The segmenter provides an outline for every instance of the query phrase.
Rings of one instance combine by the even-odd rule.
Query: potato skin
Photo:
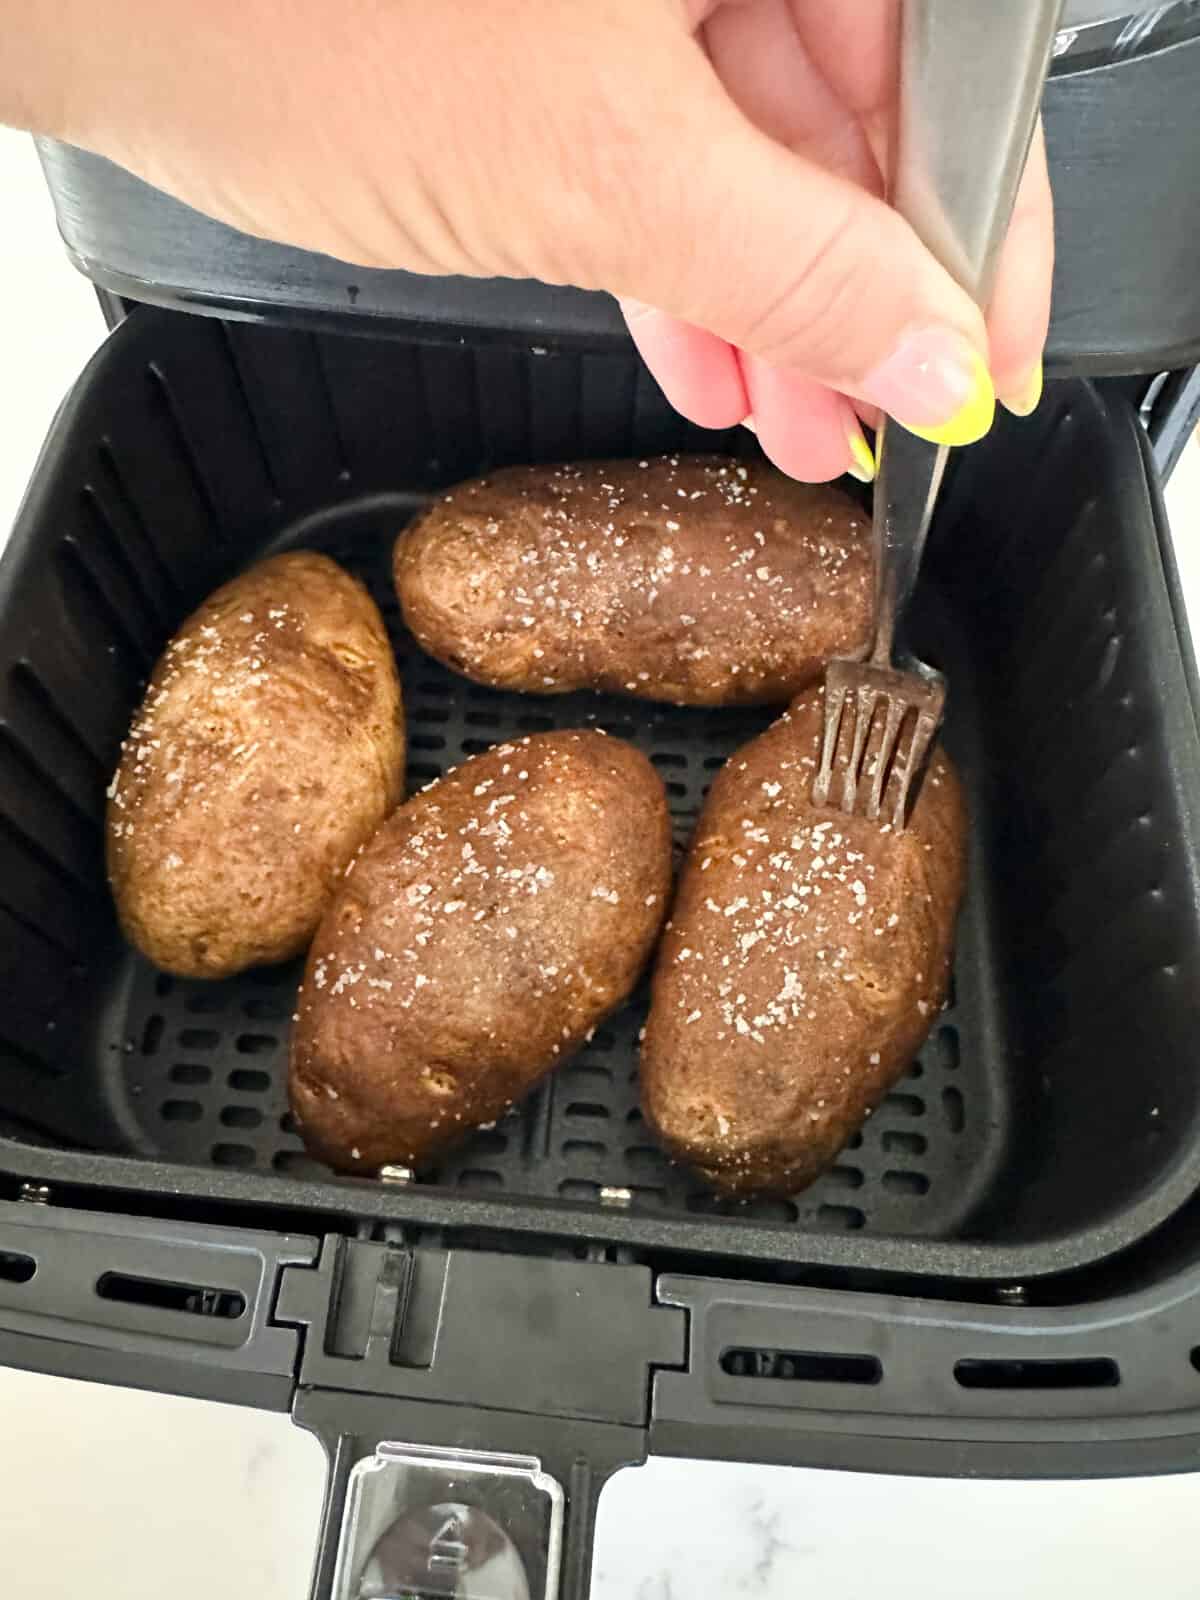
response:
[[[292,1039],[290,1090],[292,1107],[309,1150],[334,1166],[356,1172],[389,1163],[421,1166],[473,1127],[494,1121],[576,1048],[631,991],[650,954],[665,911],[670,881],[670,827],[664,785],[644,755],[625,743],[591,730],[532,735],[469,760],[398,809],[353,864],[311,947]]]
[[[816,677],[830,655],[857,656],[866,648],[874,600],[868,520],[839,488],[798,484],[764,464],[745,465],[715,457],[673,458],[510,468],[459,486],[435,502],[396,542],[393,572],[406,623],[423,648],[449,667],[490,686],[544,694],[592,689],[687,705],[780,704]]]
[[[363,585],[322,554],[295,552],[268,559],[218,590],[185,622],[160,659],[130,731],[108,796],[107,871],[125,935],[158,967],[181,976],[218,978],[297,955],[306,947],[348,861],[402,796],[405,743],[401,690],[393,655],[379,612]]]
[[[945,754],[936,751],[907,828],[901,834],[838,810],[814,808],[810,796],[823,722],[823,690],[818,685],[797,699],[786,714],[729,762],[714,783],[697,828],[657,963],[641,1060],[642,1112],[672,1155],[696,1167],[717,1188],[729,1193],[793,1193],[817,1178],[912,1061],[944,1001],[951,967],[956,916],[963,888],[966,817],[960,783]]]

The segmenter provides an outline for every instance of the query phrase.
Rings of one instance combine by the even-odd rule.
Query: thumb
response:
[[[790,371],[880,408],[911,430],[937,443],[964,445],[984,436],[994,419],[995,395],[986,360],[987,336],[982,315],[970,298],[933,259],[906,223],[884,202],[769,139],[742,116],[698,51],[691,82],[678,87],[693,99],[692,137],[681,136],[679,117],[644,165],[632,201],[642,223],[633,232],[654,241],[654,248],[629,257],[615,290],[717,335],[773,368]]]

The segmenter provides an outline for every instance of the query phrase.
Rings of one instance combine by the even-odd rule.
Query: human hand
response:
[[[893,215],[885,226],[877,205],[889,166],[889,138],[897,116],[901,0],[857,0],[832,7],[815,0],[686,0],[697,38],[727,94],[757,129],[795,156],[789,202],[802,208],[807,182],[809,245],[797,262],[790,296],[766,303],[772,323],[750,322],[750,339],[721,338],[711,323],[700,326],[637,302],[624,302],[627,324],[647,364],[678,409],[699,423],[720,427],[745,417],[770,457],[796,477],[821,479],[845,470],[869,479],[875,467],[858,422],[876,423],[882,409],[938,443],[969,444],[990,427],[996,394],[1019,416],[1033,412],[1042,394],[1042,351],[1049,321],[1053,254],[1053,207],[1040,119],[998,269],[984,337],[948,294],[911,233]],[[765,218],[774,215],[785,192],[759,195]],[[972,351],[986,357],[990,373],[972,364]]]
[[[1020,413],[1035,404],[1049,304],[1052,210],[1040,137],[1029,163],[988,320],[924,250],[906,224],[878,198],[896,87],[897,0],[503,0],[343,0],[120,0],[102,14],[83,0],[9,0],[18,9],[0,78],[0,116],[96,150],[204,211],[249,232],[369,265],[438,273],[527,276],[614,292],[625,306],[636,342],[670,399],[694,421],[715,428],[751,418],[765,450],[785,471],[814,480],[872,466],[858,420],[884,410],[925,435],[965,444],[990,426],[994,391]]]

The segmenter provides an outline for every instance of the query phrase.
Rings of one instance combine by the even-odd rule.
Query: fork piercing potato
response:
[[[717,1189],[730,1193],[794,1193],[818,1177],[911,1063],[944,1002],[950,975],[956,918],[963,888],[966,817],[959,779],[944,752],[936,748],[906,830],[812,804],[811,791],[823,729],[823,688],[815,685],[764,733],[731,759],[715,780],[697,827],[657,962],[641,1060],[643,1115],[672,1155],[698,1169]]]
[[[369,1171],[387,1163],[422,1167],[473,1128],[493,1122],[583,1044],[597,1024],[630,994],[650,955],[665,912],[671,869],[670,826],[664,785],[647,758],[628,744],[592,730],[535,734],[476,756],[426,788],[392,815],[352,864],[310,950],[292,1037],[290,1097],[305,1143],[314,1155],[345,1171]]]
[[[306,948],[349,860],[402,797],[405,743],[401,690],[391,647],[378,610],[363,585],[322,554],[296,551],[263,561],[209,596],[167,645],[134,720],[108,793],[107,856],[109,877],[122,927],[130,941],[161,969],[186,977],[219,978],[295,956]]]
[[[393,572],[406,623],[422,647],[445,665],[484,685],[546,695],[589,689],[687,705],[781,704],[816,677],[830,655],[859,656],[867,646],[874,600],[868,520],[841,489],[797,483],[764,464],[709,457],[672,457],[647,460],[506,468],[469,482],[440,497],[396,542]]]

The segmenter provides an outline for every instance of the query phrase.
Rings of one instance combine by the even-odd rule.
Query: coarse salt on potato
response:
[[[396,542],[393,572],[406,623],[423,648],[443,663],[482,684],[544,695],[589,689],[691,705],[781,704],[817,676],[830,656],[858,656],[868,645],[874,601],[869,520],[838,487],[797,484],[764,464],[709,457],[667,457],[641,460],[506,468],[442,494]]]
[[[401,692],[394,657],[378,610],[363,585],[322,554],[297,551],[265,560],[208,597],[167,645],[134,720],[109,791],[107,819],[108,872],[122,926],[129,940],[161,969],[184,976],[219,978],[304,951],[348,861],[402,796],[405,742]]]
[[[948,757],[936,749],[907,827],[898,834],[889,824],[814,806],[810,795],[823,731],[824,693],[819,686],[800,696],[780,719],[731,759],[717,777],[700,818],[656,964],[640,1063],[644,1117],[673,1156],[697,1168],[716,1188],[733,1193],[793,1193],[818,1177],[911,1063],[943,1004],[951,969],[956,918],[963,887],[966,820],[960,784]],[[849,717],[843,722],[843,746],[851,737]]]
[[[312,1153],[341,1169],[363,1171],[390,1163],[421,1167],[473,1128],[494,1122],[584,1042],[598,1023],[627,997],[647,962],[663,918],[670,884],[671,836],[664,785],[646,757],[625,742],[588,730],[539,734],[501,745],[462,764],[397,810],[356,859],[312,944],[292,1035],[290,1097],[303,1138]]]

